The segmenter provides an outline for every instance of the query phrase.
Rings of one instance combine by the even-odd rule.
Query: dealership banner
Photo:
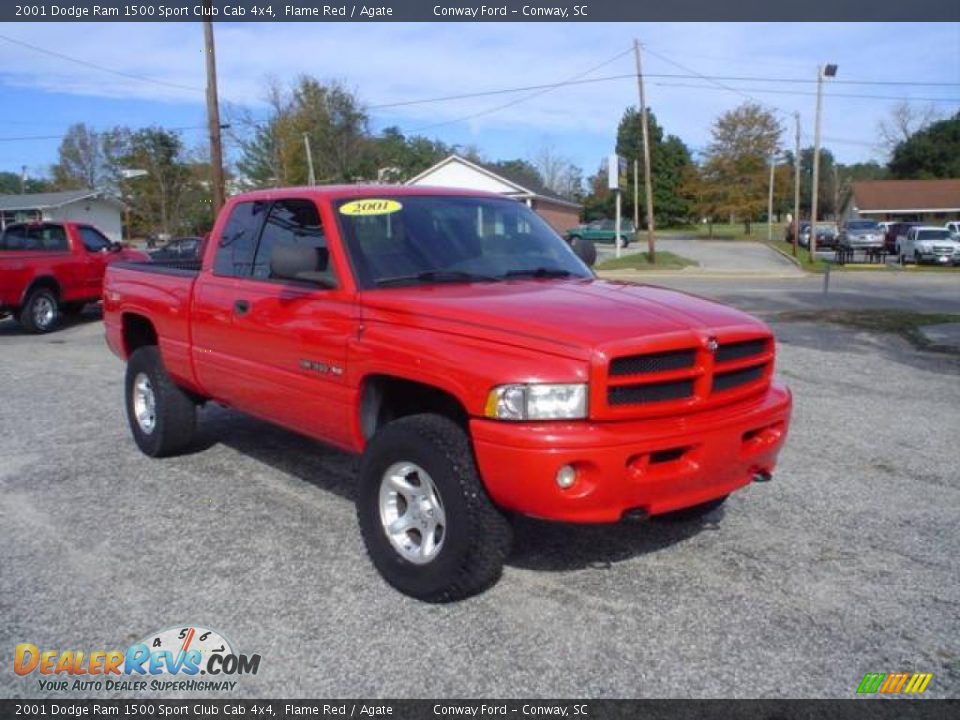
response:
[[[591,0],[493,1],[489,4],[431,0],[390,0],[366,3],[307,0],[215,0],[211,3],[195,0],[136,1],[124,0],[78,0],[13,2],[6,0],[0,4],[0,21],[161,22],[193,21],[209,19],[225,22],[303,21],[334,22],[390,21],[397,22],[519,22],[714,21],[960,21],[960,2],[953,0],[810,0],[803,3],[782,3],[765,0]]]
[[[836,700],[461,700],[91,700],[0,700],[0,719],[53,720],[82,718],[121,717],[133,720],[160,718],[268,718],[276,720],[358,718],[436,719],[441,720],[463,717],[485,720],[503,718],[572,718],[576,720],[664,720],[671,718],[706,720],[732,720],[762,718],[789,720],[804,718],[830,718],[834,720],[929,720],[960,716],[960,700],[926,700],[919,702],[900,702]]]

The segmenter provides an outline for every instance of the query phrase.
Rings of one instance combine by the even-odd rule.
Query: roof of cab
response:
[[[462,196],[501,199],[511,199],[499,194],[485,191],[440,187],[373,184],[366,185],[338,185],[289,187],[250,191],[231,196],[231,201],[250,200],[273,200],[297,196],[325,197],[332,200],[350,198],[416,196]]]

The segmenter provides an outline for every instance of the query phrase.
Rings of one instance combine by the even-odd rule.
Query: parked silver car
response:
[[[870,220],[849,220],[841,229],[838,241],[841,248],[848,250],[878,250],[884,248],[884,234],[877,222]]]

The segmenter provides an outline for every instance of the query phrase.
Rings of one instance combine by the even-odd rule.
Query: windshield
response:
[[[877,223],[869,221],[864,221],[860,222],[851,222],[847,223],[847,231],[858,231],[862,232],[867,231],[880,231],[880,227]]]
[[[545,222],[522,203],[508,199],[450,196],[402,196],[398,197],[376,197],[341,201],[336,208],[348,252],[362,288],[369,288],[445,282],[500,281],[517,277],[567,277],[590,278],[592,274],[567,245]]]
[[[949,230],[943,229],[945,230],[919,230],[917,233],[917,240],[932,240],[949,239],[951,238],[951,234]]]

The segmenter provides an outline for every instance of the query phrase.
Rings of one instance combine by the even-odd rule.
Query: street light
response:
[[[769,159],[770,163],[769,183],[768,192],[768,203],[767,214],[768,218],[767,225],[767,238],[768,242],[772,241],[772,224],[774,197],[774,193],[775,171],[777,163],[788,160],[786,156],[778,156],[775,154],[771,154]]]
[[[812,175],[811,213],[810,224],[810,257],[812,263],[816,258],[816,239],[817,217],[819,170],[820,136],[823,79],[827,77],[835,77],[839,66],[835,64],[827,64],[818,67],[817,80],[817,91],[814,136],[814,149]]]

